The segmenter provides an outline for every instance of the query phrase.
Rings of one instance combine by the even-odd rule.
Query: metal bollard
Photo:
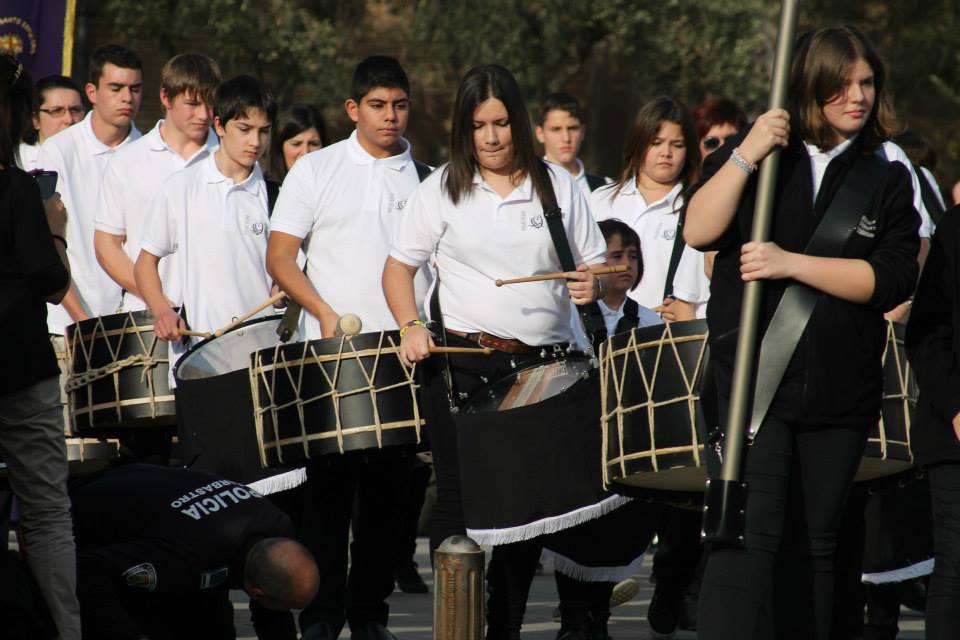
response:
[[[433,640],[484,640],[484,579],[485,553],[477,543],[465,536],[455,535],[446,539],[435,552],[434,565],[434,613]]]

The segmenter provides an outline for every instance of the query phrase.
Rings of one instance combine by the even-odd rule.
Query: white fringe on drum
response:
[[[552,560],[554,565],[554,571],[576,580],[590,582],[619,582],[635,575],[642,567],[645,553],[641,555],[628,565],[622,566],[597,567],[582,565],[569,558],[549,549],[544,549],[543,556]]]
[[[493,546],[529,540],[542,535],[558,532],[600,517],[630,502],[633,498],[617,495],[613,495],[597,503],[560,515],[547,517],[525,525],[498,529],[475,529],[467,528],[467,535],[479,544]]]
[[[306,482],[307,478],[306,468],[302,467],[287,472],[272,476],[245,485],[263,495],[268,495],[295,488]]]
[[[905,567],[893,570],[875,573],[866,573],[862,575],[862,582],[872,584],[885,584],[901,582],[932,574],[934,566],[934,559],[933,558]]]

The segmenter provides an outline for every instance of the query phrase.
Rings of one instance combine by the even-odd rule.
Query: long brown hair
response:
[[[443,188],[454,204],[470,193],[474,176],[479,166],[476,156],[474,139],[473,116],[476,109],[489,98],[501,100],[506,108],[510,125],[513,149],[513,158],[510,168],[511,173],[530,177],[536,194],[543,201],[548,188],[553,188],[548,182],[548,173],[536,165],[543,161],[536,155],[528,112],[520,89],[512,73],[500,65],[483,65],[471,69],[463,78],[457,92],[452,120],[450,148],[450,160],[442,176]]]
[[[624,167],[619,178],[611,192],[611,199],[616,197],[626,185],[638,178],[647,152],[657,135],[662,125],[667,122],[675,123],[681,127],[685,145],[685,161],[677,181],[686,188],[695,183],[699,176],[700,161],[699,141],[691,116],[686,106],[678,100],[668,97],[658,97],[644,105],[638,112],[627,138],[624,151]]]
[[[896,126],[892,108],[885,91],[886,79],[886,67],[867,37],[857,27],[845,26],[824,28],[804,34],[799,38],[791,70],[788,103],[795,129],[802,139],[826,151],[836,146],[836,134],[823,115],[823,106],[842,92],[851,66],[859,59],[865,60],[873,72],[876,98],[872,109],[860,134],[866,151],[871,152],[890,136]]]
[[[8,54],[0,54],[0,165],[7,169],[15,165],[18,148],[25,130],[30,122],[32,94],[32,81],[29,73],[16,58]]]

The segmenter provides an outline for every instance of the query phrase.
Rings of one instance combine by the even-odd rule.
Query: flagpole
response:
[[[705,498],[703,529],[704,539],[709,542],[742,546],[747,487],[742,481],[742,471],[746,429],[751,410],[751,402],[756,360],[757,339],[763,281],[755,280],[745,283],[742,303],[729,409],[723,441],[721,474],[719,479],[708,480]],[[799,0],[783,0],[773,72],[769,105],[770,109],[785,107],[797,22]],[[762,162],[760,167],[751,241],[757,243],[767,242],[769,235],[781,148],[775,147]]]

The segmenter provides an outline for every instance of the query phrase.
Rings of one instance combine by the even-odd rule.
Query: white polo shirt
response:
[[[425,265],[435,254],[439,272],[440,302],[446,328],[466,332],[484,331],[505,338],[514,338],[531,345],[572,342],[571,306],[565,281],[559,280],[528,283],[495,287],[495,280],[561,271],[561,267],[543,213],[543,208],[533,189],[529,175],[507,198],[502,198],[476,173],[471,191],[455,206],[442,189],[445,166],[434,171],[412,197],[398,226],[391,253],[392,258],[411,266]],[[550,164],[550,172],[575,264],[597,264],[605,261],[606,242],[590,215],[584,195],[566,171]]]
[[[678,216],[683,204],[682,187],[679,183],[663,198],[648,204],[638,190],[635,180],[631,180],[612,200],[615,185],[605,186],[591,193],[589,197],[591,209],[596,220],[617,219],[627,224],[636,231],[640,239],[643,264],[643,273],[639,286],[627,294],[642,306],[652,309],[662,304],[666,278],[677,230]],[[709,299],[709,282],[704,272],[703,253],[685,245],[674,280],[674,297],[694,304],[698,317],[704,317],[706,310],[705,302]]]
[[[18,146],[17,155],[16,159],[19,167],[26,172],[32,171],[38,168],[38,162],[40,147],[39,143],[31,145],[24,142]]]
[[[270,296],[271,280],[266,271],[265,262],[269,226],[266,185],[258,164],[247,179],[237,185],[219,171],[212,153],[171,176],[162,184],[153,202],[141,243],[142,249],[158,257],[177,261],[183,302],[189,326],[196,331],[211,332],[226,325]],[[184,350],[181,341],[170,342],[178,357]],[[273,313],[268,307],[261,315]]]
[[[394,229],[411,195],[420,183],[408,141],[401,139],[404,149],[400,154],[381,159],[374,158],[359,144],[355,130],[347,139],[304,156],[297,161],[285,179],[272,216],[271,229],[306,239],[307,275],[320,296],[339,314],[354,313],[360,317],[364,332],[395,330],[397,325],[383,295],[381,277]],[[321,338],[319,320],[304,312],[301,329],[304,341]],[[415,280],[417,305],[421,307],[429,282],[428,269],[420,269]]]
[[[121,304],[121,288],[102,270],[95,256],[94,245],[95,214],[100,187],[106,166],[115,153],[141,136],[133,122],[127,138],[113,149],[97,139],[92,128],[93,109],[82,121],[48,138],[41,147],[38,162],[39,168],[58,172],[57,189],[67,210],[66,236],[72,280],[87,312],[92,317],[117,313]],[[74,323],[62,305],[48,305],[48,326],[50,333],[63,334],[65,326]]]
[[[213,131],[209,130],[206,144],[186,160],[163,140],[160,130],[162,119],[147,134],[117,152],[114,160],[106,168],[100,190],[94,229],[118,236],[125,236],[124,251],[133,262],[137,259],[150,205],[162,183],[174,173],[201,159],[218,148],[219,142]],[[159,263],[160,275],[166,296],[177,305],[182,301],[175,260],[164,260]],[[147,304],[131,293],[124,293],[122,311],[133,311],[145,309]]]

